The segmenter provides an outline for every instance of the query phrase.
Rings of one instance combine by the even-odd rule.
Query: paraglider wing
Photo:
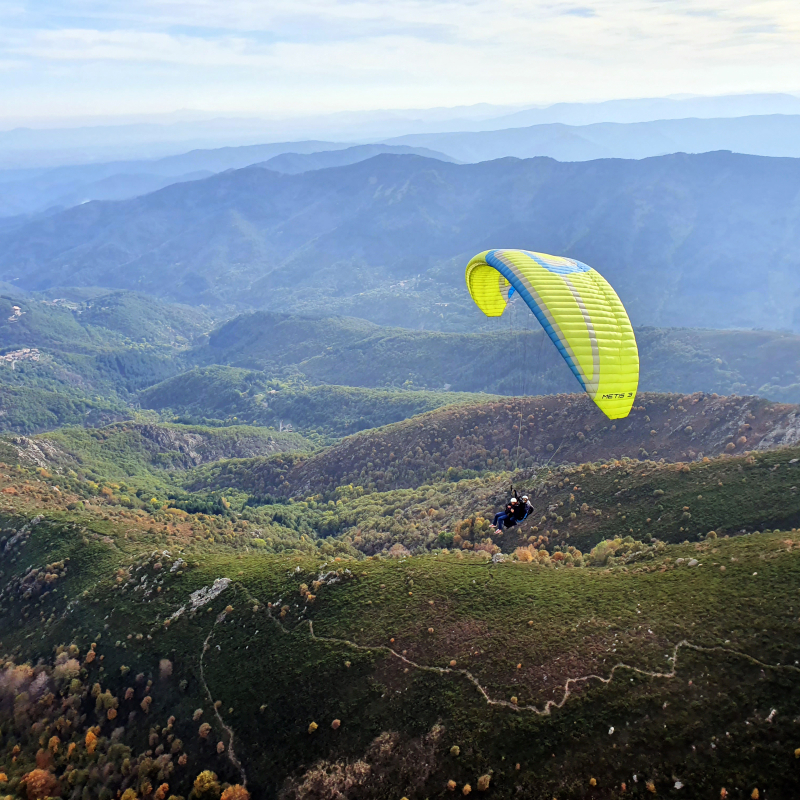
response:
[[[522,250],[488,250],[475,256],[466,267],[466,282],[473,300],[488,317],[501,316],[512,293],[518,293],[539,321],[587,393],[610,420],[624,418],[629,414],[637,391],[639,372],[638,348],[628,316],[615,291],[597,271],[580,261]]]

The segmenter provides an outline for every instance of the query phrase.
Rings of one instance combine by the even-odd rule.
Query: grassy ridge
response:
[[[82,667],[75,692],[100,740],[94,756],[86,752],[82,727],[63,732],[62,747],[77,741],[70,786],[84,786],[99,756],[114,764],[94,786],[114,792],[149,776],[148,741],[169,748],[168,734],[180,740],[168,780],[171,791],[187,795],[199,770],[211,767],[222,781],[241,782],[238,770],[224,753],[229,735],[215,716],[212,699],[230,730],[251,791],[260,797],[318,798],[321,787],[342,789],[349,774],[362,797],[436,797],[452,779],[459,789],[489,774],[494,797],[615,797],[624,781],[632,797],[650,796],[645,784],[652,780],[659,796],[682,796],[676,778],[695,796],[718,796],[723,785],[745,797],[756,787],[771,796],[787,796],[795,782],[793,709],[800,699],[793,664],[800,656],[796,602],[788,591],[800,578],[800,535],[778,532],[664,548],[644,573],[623,567],[575,569],[512,562],[491,567],[472,554],[326,563],[318,558],[286,558],[197,545],[175,536],[155,553],[146,532],[135,525],[56,516],[37,524],[3,561],[4,589],[32,565],[70,558],[53,591],[27,599],[4,591],[0,641],[15,663],[53,659],[53,646],[73,643],[80,651]],[[38,738],[29,725],[43,714],[32,706],[24,729],[4,716],[4,729],[22,749],[8,769],[11,791],[35,764]],[[233,581],[214,601],[163,625],[195,592],[222,577]],[[122,723],[105,721],[90,691],[95,681],[119,703]],[[591,673],[608,679],[573,683],[570,697],[544,717],[524,707],[564,701],[564,681]],[[121,723],[131,768],[127,777],[112,748],[111,730]],[[25,518],[5,515],[4,535],[21,528]],[[333,568],[339,580],[314,587],[314,579]],[[461,670],[467,670],[488,695],[492,706]],[[197,736],[201,721],[211,725],[207,740]],[[57,755],[52,768],[63,771],[68,761]],[[305,584],[316,592],[313,602],[303,595]],[[675,561],[696,557],[699,567]],[[685,640],[701,650],[674,647]],[[85,661],[93,641],[96,659]],[[173,573],[178,555],[187,563]]]

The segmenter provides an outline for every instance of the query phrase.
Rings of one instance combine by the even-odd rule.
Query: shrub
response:
[[[449,548],[453,545],[454,539],[454,535],[455,534],[443,531],[439,533],[437,541],[439,546],[443,548]]]
[[[205,770],[196,777],[193,786],[193,794],[196,800],[219,800],[221,793],[221,788],[216,773],[209,770]]]
[[[221,800],[250,800],[250,795],[244,786],[237,784],[227,787],[222,793]]]
[[[614,555],[621,544],[621,540],[604,540],[597,544],[588,555],[589,560],[591,564],[599,566],[605,565],[610,557]]]
[[[28,800],[44,800],[44,798],[56,797],[61,794],[61,788],[59,783],[55,776],[47,770],[41,769],[34,769],[24,777]]]

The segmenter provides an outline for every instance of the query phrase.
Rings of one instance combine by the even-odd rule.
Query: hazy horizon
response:
[[[175,113],[180,108],[221,116],[250,114],[281,118],[375,109],[403,110],[492,104],[504,106],[544,106],[559,102],[596,102],[614,98],[800,92],[795,56],[800,39],[800,9],[785,0],[764,4],[710,0],[701,8],[683,0],[668,3],[595,0],[591,3],[557,2],[441,2],[422,7],[407,0],[377,9],[367,1],[335,3],[325,0],[259,5],[246,0],[232,0],[223,6],[204,0],[150,0],[124,8],[107,0],[77,4],[68,0],[50,0],[38,6],[14,5],[0,9],[0,105],[18,119],[65,118]]]
[[[458,113],[468,120],[483,120],[529,110],[542,111],[567,106],[608,106],[618,103],[640,103],[670,101],[677,103],[689,100],[709,100],[760,97],[791,97],[800,99],[800,89],[792,91],[769,92],[765,93],[741,92],[714,94],[695,94],[687,93],[657,96],[650,95],[609,97],[573,102],[563,101],[543,103],[534,101],[500,105],[484,102],[462,105],[442,105],[426,107],[394,107],[384,106],[334,110],[321,114],[282,114],[274,116],[257,111],[218,111],[193,108],[177,108],[170,111],[68,116],[3,116],[0,108],[0,133],[23,129],[42,130],[134,126],[167,126],[196,122],[258,121],[279,122],[333,118],[348,115],[355,117],[362,115],[423,115],[447,119]],[[737,117],[746,114],[730,114]]]

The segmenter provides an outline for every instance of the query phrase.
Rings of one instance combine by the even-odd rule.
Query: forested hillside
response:
[[[215,471],[195,481],[194,488],[234,486],[258,494],[306,495],[329,492],[342,485],[355,485],[378,491],[416,486],[435,480],[456,480],[485,472],[563,463],[585,463],[605,458],[666,459],[670,461],[688,461],[753,449],[766,449],[800,443],[800,420],[797,406],[772,404],[752,398],[733,399],[714,395],[653,395],[641,393],[630,416],[623,422],[610,423],[585,396],[577,395],[504,400],[443,408],[388,427],[355,435],[307,460],[259,459],[240,464],[223,465],[218,476]]]
[[[537,394],[576,390],[573,377],[529,310],[516,300],[491,332],[468,334],[411,331],[380,327],[363,321],[343,318],[302,318],[265,312],[241,315],[215,329],[204,343],[193,351],[191,359],[208,364],[229,364],[241,368],[274,370],[292,368],[311,381],[367,387],[410,387],[505,394]],[[640,388],[645,391],[715,391],[721,393],[764,393],[777,399],[800,399],[799,337],[789,333],[766,331],[728,331],[640,328],[636,332],[641,361]]]
[[[97,425],[131,417],[213,425],[255,424],[277,428],[288,427],[330,438],[396,422],[445,405],[485,401],[495,395],[528,395],[576,391],[575,379],[527,309],[513,303],[497,330],[470,334],[417,331],[383,327],[359,319],[304,316],[255,312],[217,324],[207,312],[171,305],[132,292],[113,292],[54,299],[0,297],[0,430],[28,433],[74,424]],[[752,394],[784,402],[800,401],[800,365],[797,335],[766,331],[728,331],[640,328],[637,333],[641,362],[640,390]]]

